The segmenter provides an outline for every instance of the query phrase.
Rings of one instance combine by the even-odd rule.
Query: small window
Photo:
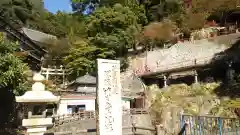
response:
[[[69,105],[67,106],[68,112],[69,114],[74,113],[79,113],[77,112],[82,111],[86,109],[86,106],[84,105]]]
[[[68,114],[72,114],[73,112],[73,106],[72,105],[68,105],[67,108]]]
[[[78,113],[80,111],[85,111],[86,110],[86,106],[84,105],[77,105],[78,110],[77,108]]]
[[[42,114],[44,110],[43,106],[39,105],[35,106],[34,106],[33,110],[32,115],[42,115]]]

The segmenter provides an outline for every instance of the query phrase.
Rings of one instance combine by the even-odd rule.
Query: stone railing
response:
[[[95,119],[95,112],[93,111],[83,111],[81,112],[69,114],[60,115],[52,117],[54,118],[54,124],[55,126],[60,125],[67,122],[67,123],[78,120],[86,120]]]
[[[134,115],[143,114],[149,114],[149,110],[145,109],[137,108],[133,108],[135,109],[125,110],[124,111],[128,112],[126,113],[122,113],[125,114],[130,114]]]

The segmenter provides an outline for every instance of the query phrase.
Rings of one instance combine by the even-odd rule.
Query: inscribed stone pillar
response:
[[[97,105],[98,107],[96,111],[98,111],[97,135],[122,135],[122,108],[121,99],[120,78],[120,61],[116,60],[97,59],[98,65],[98,76],[97,81],[98,79],[97,100]]]

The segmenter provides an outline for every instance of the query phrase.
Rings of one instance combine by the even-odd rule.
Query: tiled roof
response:
[[[180,63],[180,65],[182,61],[187,61],[196,59],[198,60],[208,57],[210,58],[214,56],[214,54],[218,53],[227,49],[227,46],[217,44],[212,42],[208,42],[207,40],[202,40],[197,43],[193,44],[189,42],[187,43],[180,43],[176,44],[167,50],[168,53],[165,54],[164,57],[158,57],[158,62],[159,66],[164,66],[169,65],[169,66],[176,63]],[[150,65],[151,58],[148,58],[148,61]],[[156,62],[157,61],[153,62],[156,63]]]
[[[82,100],[87,99],[96,99],[96,96],[92,95],[82,95],[72,94],[68,94],[70,95],[61,96],[61,99],[81,99],[79,100],[84,99]],[[130,100],[135,98],[139,98],[140,97],[135,97],[125,96],[120,97],[123,99],[127,99]]]
[[[130,58],[129,61],[130,61],[129,65],[130,64],[128,68],[127,67],[126,71],[121,73],[121,81],[122,95],[125,96],[134,96],[134,97],[138,95],[140,93],[145,91],[145,86],[141,79],[133,74],[134,73],[133,68],[133,63]]]
[[[78,92],[82,92],[90,94],[91,93],[92,94],[96,94],[96,87],[83,87],[79,86],[79,88],[78,86],[76,91]]]
[[[230,47],[233,42],[235,42],[240,35],[240,33],[234,33],[236,34],[232,34],[221,36],[216,37],[210,40],[205,39],[201,40],[196,40],[195,43],[188,42],[188,41],[184,42],[180,42],[174,45],[167,49],[157,49],[153,51],[149,51],[146,56],[142,57],[141,58],[140,56],[138,61],[142,61],[142,65],[140,66],[144,67],[145,63],[153,72],[159,68],[163,69],[162,68],[170,66],[170,67],[174,65],[184,63],[182,62],[190,61],[195,59],[199,60],[207,58],[211,59],[215,54],[223,51]]]
[[[23,27],[22,29],[21,29],[24,34],[25,34],[31,39],[36,42],[38,42],[48,44],[48,43],[47,41],[52,39],[56,39],[58,37],[48,34],[35,30]]]
[[[135,96],[139,93],[144,91],[144,85],[140,79],[140,78],[137,77],[132,75],[133,72],[131,70],[121,73],[121,85],[122,95],[125,96]],[[96,84],[96,77],[92,76],[88,75],[85,75],[76,79],[75,84]],[[83,92],[88,94],[95,95],[96,93],[96,87],[90,86],[85,86],[87,87],[81,86],[77,86],[76,92]]]
[[[80,77],[78,77],[75,81],[75,83],[82,84],[96,84],[97,82],[96,81],[96,77],[92,76],[88,74],[85,75]]]
[[[144,85],[142,81],[138,77],[133,75],[132,73],[134,72],[130,71],[129,70],[129,74],[127,73],[126,72],[121,74],[121,85],[123,93],[123,95],[127,96],[131,96],[136,95],[136,94],[144,91]]]
[[[96,99],[96,96],[83,95],[71,94],[73,95],[69,95],[61,96],[61,99]]]

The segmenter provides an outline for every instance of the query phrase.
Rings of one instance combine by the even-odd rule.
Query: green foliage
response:
[[[213,94],[212,95],[216,92],[214,90],[221,85],[218,84],[220,83],[208,83],[204,85],[193,85],[192,88],[193,95],[206,95],[211,94],[209,95]]]
[[[30,28],[42,31],[42,32],[54,35],[60,37],[64,37],[66,34],[65,30],[64,32],[64,27],[58,22],[55,20],[55,15],[52,15],[54,14],[47,12],[45,12],[43,13],[38,16],[35,16],[37,17],[33,19],[35,20],[30,21],[29,25],[29,29]]]
[[[123,7],[122,5],[118,4],[117,4],[112,8],[102,7],[97,10],[91,15],[89,17],[86,23],[88,24],[87,26],[89,35],[92,36],[98,35],[96,34],[99,33],[103,33],[110,34],[116,30],[119,29],[123,29],[123,30],[127,29],[130,25],[136,25],[137,23],[137,18],[133,12],[127,7]]]
[[[135,44],[135,40],[137,35],[141,29],[140,25],[138,23],[138,19],[135,13],[131,11],[132,10],[128,7],[124,7],[120,4],[116,4],[113,8],[108,8],[104,7],[100,8],[97,10],[90,16],[89,17],[87,21],[87,30],[90,37],[90,40],[95,46],[108,49],[115,52],[115,56],[118,57],[122,57],[126,55],[127,51],[128,48],[132,48]]]
[[[1,16],[3,16],[5,20],[10,21],[10,19],[12,19],[20,23],[25,24],[26,24],[29,19],[33,19],[34,15],[39,11],[42,11],[43,9],[43,5],[41,0],[32,2],[33,1],[27,0],[1,0],[0,4],[0,8]]]
[[[169,14],[169,16],[167,16],[177,23],[179,28],[184,32],[186,32],[190,33],[191,30],[195,30],[204,27],[206,20],[210,15],[215,14],[219,14],[219,18],[223,17],[223,12],[227,12],[231,10],[237,9],[237,7],[239,4],[239,0],[210,0],[212,1],[206,0],[192,0],[191,3],[191,8],[186,10],[187,9],[180,8],[180,10],[179,11],[174,13],[175,14]]]
[[[160,21],[166,17],[170,15],[181,11],[182,9],[182,1],[176,0],[151,0],[147,1],[143,0],[140,4],[144,5],[145,7],[146,13],[149,20],[150,21]]]
[[[162,92],[158,92],[152,102],[151,109],[154,114],[162,116],[164,112],[164,110],[170,107],[177,108],[180,110],[184,110],[186,114],[187,113],[195,115],[205,115],[205,113],[212,112],[215,108],[219,106],[218,103],[214,103],[219,99],[215,96],[214,91],[219,85],[219,83],[213,83],[209,84],[195,84],[191,86],[188,86],[184,84],[172,85],[171,85],[167,88],[163,88],[165,89],[161,90],[158,89],[154,91],[160,91]],[[151,88],[150,92],[157,88]],[[219,114],[218,117],[222,113],[217,113]]]
[[[239,1],[237,0],[211,0],[213,1],[205,0],[192,0],[192,5],[193,9],[191,9],[195,12],[199,12],[212,13],[217,11],[221,11],[223,10],[228,11],[234,9],[236,9],[239,3]]]
[[[157,46],[159,47],[163,47],[164,43],[165,43],[174,39],[175,37],[175,33],[177,33],[177,28],[175,23],[169,20],[165,20],[161,22],[156,22],[148,24],[150,25],[145,26],[142,32],[142,36],[141,43],[142,43],[148,48],[152,48]]]
[[[236,4],[237,0],[228,1],[228,0],[213,1],[203,0],[193,0],[193,7],[190,9],[184,9],[184,2],[181,0],[143,0],[139,1],[123,0],[71,0],[74,13],[72,14],[61,12],[54,14],[41,10],[40,6],[33,6],[39,4],[33,3],[26,7],[28,5],[27,0],[21,0],[21,7],[34,14],[34,18],[28,22],[28,27],[50,34],[55,35],[58,37],[69,39],[70,44],[61,43],[61,41],[52,43],[50,47],[46,47],[49,52],[47,63],[57,64],[51,61],[51,59],[60,59],[68,55],[65,60],[68,69],[71,69],[71,74],[75,76],[95,70],[93,64],[97,57],[93,57],[89,54],[99,52],[101,58],[120,59],[123,63],[122,67],[127,67],[127,61],[126,59],[129,47],[130,48],[136,49],[137,45],[144,45],[146,48],[156,46],[161,46],[167,41],[175,39],[172,35],[173,34],[172,29],[176,29],[171,26],[180,27],[182,31],[190,33],[191,30],[197,29],[203,27],[205,20],[209,15],[210,13],[221,10],[233,9]],[[168,25],[163,25],[157,29],[153,28],[155,32],[150,32],[150,38],[143,38],[147,28],[153,24],[153,20],[158,22],[156,24],[164,23],[165,18],[172,20],[172,26]],[[71,45],[80,38],[84,39],[87,43],[86,47]],[[86,9],[91,10],[89,14],[83,16],[83,11],[86,11]],[[62,52],[61,49],[67,50],[71,48],[70,52],[66,51]],[[229,2],[229,5],[224,6],[225,2]],[[83,65],[84,62],[91,64]],[[69,53],[74,53],[79,55],[73,55]],[[78,61],[73,62],[74,59],[78,59]],[[90,51],[89,53],[85,51]]]
[[[30,21],[29,23],[29,27],[49,34],[55,35],[55,36],[64,38],[69,36],[69,34],[72,36],[80,37],[84,37],[86,34],[85,26],[83,20],[82,16],[77,16],[62,12],[58,12],[55,14],[48,12],[42,12],[40,15],[35,17],[34,20]]]
[[[23,63],[23,58],[16,56],[15,53],[18,49],[19,45],[20,44],[11,42],[8,40],[3,38],[2,34],[0,37],[0,61],[1,59],[0,68],[0,103],[1,101],[0,112],[1,113],[0,120],[1,118],[0,125],[1,133],[6,134],[10,134],[11,131],[12,134],[17,134],[15,130],[12,128],[15,128],[17,123],[17,114],[18,110],[17,109],[18,107],[15,102],[15,96],[17,96],[22,95],[25,91],[30,89],[29,84],[27,78],[27,71],[29,71],[27,64]],[[6,128],[12,129],[10,131],[6,131]]]
[[[78,46],[74,45],[73,49],[70,50],[70,54],[66,58],[66,62],[69,62],[67,67],[70,69],[71,73],[77,76],[84,74],[84,73],[94,71],[96,66],[94,61],[98,58],[121,59],[122,63],[122,67],[126,67],[126,59],[127,53],[129,48],[134,48],[138,40],[138,36],[141,30],[141,23],[145,23],[144,19],[138,19],[138,15],[142,15],[143,11],[139,8],[134,8],[137,13],[133,12],[130,7],[124,7],[117,3],[114,7],[102,7],[98,9],[91,15],[86,19],[86,25],[88,36],[89,43],[84,43],[85,45]],[[76,71],[73,70],[76,69]]]
[[[92,72],[96,70],[96,59],[99,58],[107,58],[112,56],[113,54],[113,52],[100,48],[98,48],[89,44],[87,41],[79,40],[73,43],[73,47],[70,50],[69,55],[65,57],[65,61],[67,64],[66,68],[69,72],[70,76],[69,75],[69,79],[75,79],[75,78],[83,75],[87,72]]]
[[[23,63],[22,59],[14,55],[14,53],[16,50],[18,46],[18,44],[14,43],[11,42],[2,38],[0,40],[0,61],[1,59],[0,68],[0,81],[1,87],[7,87],[12,90],[12,91],[15,95],[19,95],[23,93],[23,92],[27,90],[25,86],[26,80],[27,79],[25,74],[28,69],[28,66],[24,63]]]
[[[43,42],[48,43],[43,46],[45,47],[48,52],[47,56],[46,54],[42,63],[42,66],[47,67],[51,65],[53,65],[59,67],[60,65],[64,65],[63,60],[62,62],[63,57],[67,56],[69,52],[69,50],[71,46],[68,40],[66,39],[48,39]]]
[[[135,12],[133,13],[137,16],[137,20],[138,24],[142,24],[140,25],[144,26],[148,24],[148,19],[146,15],[146,12],[143,5],[140,5],[133,3],[128,5],[130,8],[132,12]]]

